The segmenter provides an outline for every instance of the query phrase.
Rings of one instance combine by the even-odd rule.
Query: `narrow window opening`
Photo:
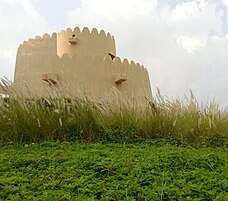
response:
[[[110,53],[107,54],[111,57],[112,60],[114,60],[116,56]]]

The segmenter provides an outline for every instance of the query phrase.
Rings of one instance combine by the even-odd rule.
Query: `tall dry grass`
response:
[[[184,101],[176,99],[170,100],[163,96],[158,89],[157,93],[152,102],[147,101],[147,108],[134,107],[120,101],[114,101],[111,98],[99,101],[93,101],[85,97],[78,98],[73,96],[70,98],[61,96],[53,97],[33,98],[13,97],[0,99],[0,144],[32,142],[47,140],[60,140],[64,141],[77,140],[93,141],[114,142],[132,142],[147,139],[158,138],[170,140],[178,144],[201,144],[205,146],[219,146],[228,141],[228,110],[225,108],[221,109],[214,101],[205,106],[200,105],[192,94]]]

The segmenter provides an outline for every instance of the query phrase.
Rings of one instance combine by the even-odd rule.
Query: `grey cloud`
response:
[[[14,68],[14,64],[16,57],[16,53],[18,45],[25,40],[36,35],[43,34],[49,30],[46,22],[43,17],[38,14],[29,0],[20,1],[14,0],[15,1],[3,0],[0,3],[0,24],[1,24],[0,28],[0,32],[3,33],[0,38],[0,77],[6,76],[11,79],[13,76]]]

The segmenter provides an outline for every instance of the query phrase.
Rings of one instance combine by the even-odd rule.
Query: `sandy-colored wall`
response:
[[[150,101],[152,97],[151,92],[148,73],[146,69],[142,66],[133,62],[129,63],[127,59],[121,60],[118,56],[113,60],[107,55],[104,59],[100,56],[93,58],[88,55],[83,57],[80,57],[76,55],[71,58],[66,55],[62,60],[63,67],[61,76],[65,83],[69,83],[70,86],[77,87],[81,89],[90,95],[96,96],[102,98],[107,97],[115,90],[122,94],[125,99],[133,98],[138,101],[144,101],[146,96]],[[116,84],[114,78],[114,74],[126,75],[127,80],[120,84]],[[83,66],[83,68],[80,67]]]
[[[152,97],[148,73],[146,69],[142,66],[133,62],[129,63],[125,58],[122,62],[118,56],[113,61],[108,55],[104,58],[100,56],[93,58],[89,55],[84,56],[74,55],[73,57],[69,57],[66,53],[61,59],[57,56],[47,57],[43,55],[30,56],[28,57],[33,63],[28,62],[25,67],[33,66],[33,70],[26,70],[22,80],[26,81],[27,87],[31,89],[33,94],[40,95],[46,95],[49,85],[44,81],[42,81],[42,74],[49,73],[58,73],[59,87],[71,91],[72,95],[76,95],[79,90],[86,95],[101,99],[111,97],[115,93],[121,94],[121,95],[126,102],[131,101],[130,102],[134,101],[140,104],[146,102],[145,98],[151,100]],[[127,80],[119,84],[115,84],[115,74],[126,75]],[[19,87],[26,89],[22,82]],[[42,68],[39,68],[40,64],[42,60]]]
[[[34,39],[30,39],[19,46],[17,54],[15,71],[14,82],[14,86],[17,86],[18,88],[26,82],[33,83],[34,80],[39,79],[40,81],[40,72],[47,71],[52,71],[55,65],[59,63],[55,60],[57,59],[52,60],[53,57],[57,57],[56,53],[57,45],[57,37],[56,33],[55,33],[50,36],[48,34],[44,34],[42,38],[38,36]],[[56,64],[53,62],[56,61]]]
[[[93,28],[91,32],[89,30],[86,26],[81,32],[79,28],[76,28],[72,31],[69,27],[66,31],[64,30],[60,31],[57,35],[57,55],[61,57],[64,53],[68,53],[71,56],[76,54],[79,55],[83,55],[87,54],[91,56],[92,57],[94,57],[98,55],[105,56],[109,53],[116,55],[115,44],[115,42],[114,37],[109,34],[110,33],[107,34],[102,30],[98,33],[97,29]],[[77,40],[77,44],[70,44],[68,40],[72,37],[74,35]]]

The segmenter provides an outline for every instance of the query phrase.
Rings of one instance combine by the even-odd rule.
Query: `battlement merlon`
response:
[[[66,53],[70,56],[76,55],[90,55],[91,57],[95,57],[98,55],[105,57],[108,54],[116,56],[115,40],[114,37],[109,33],[106,34],[102,29],[99,33],[95,27],[91,31],[86,27],[81,31],[77,26],[74,30],[70,29],[62,30],[58,33],[54,33],[50,36],[49,34],[45,34],[41,37],[37,35],[35,38],[31,38],[27,41],[20,45],[20,53],[18,50],[18,54],[28,55],[37,54],[44,54],[46,55],[55,54],[61,57]]]
[[[108,54],[116,55],[115,42],[114,37],[109,34],[111,33],[106,33],[102,30],[98,33],[97,29],[93,28],[91,32],[90,32],[88,28],[86,26],[82,31],[77,27],[73,30],[72,31],[69,27],[66,31],[63,30],[57,33],[57,55],[61,57],[64,53],[68,53],[71,56],[77,54],[87,54],[93,57],[100,55],[104,57]]]

